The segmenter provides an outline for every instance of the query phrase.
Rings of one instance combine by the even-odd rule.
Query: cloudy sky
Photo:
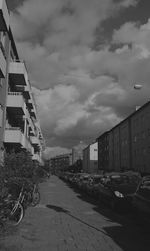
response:
[[[46,141],[46,153],[49,157],[66,151],[77,145],[82,141],[86,144],[91,142],[102,133],[115,125],[121,120],[133,112],[136,106],[141,105],[148,101],[150,93],[150,1],[146,0],[6,0],[11,12],[11,24],[18,51],[21,58],[26,61],[30,80],[32,84],[42,130]],[[143,86],[140,91],[135,90],[133,87],[135,83]]]

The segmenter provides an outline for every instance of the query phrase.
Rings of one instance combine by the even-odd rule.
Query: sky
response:
[[[37,107],[38,115],[46,145],[44,156],[49,158],[58,154],[65,153],[82,142],[88,145],[104,132],[110,129],[134,111],[136,106],[142,105],[149,100],[150,90],[150,1],[146,0],[7,0],[8,7],[11,11],[11,26],[20,58],[25,60],[27,65],[29,77],[32,87]],[[142,84],[142,90],[134,90],[134,84]]]

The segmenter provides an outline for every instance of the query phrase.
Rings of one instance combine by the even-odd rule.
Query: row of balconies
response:
[[[10,127],[5,129],[4,143],[10,145],[16,145],[22,148],[24,148],[31,152],[33,159],[40,160],[40,152],[42,148],[42,136],[37,138],[36,127],[34,123],[34,119],[36,119],[36,111],[34,102],[26,68],[25,63],[21,61],[13,61],[9,63],[9,69],[8,67],[9,78],[15,85],[16,92],[8,92],[7,99],[7,110],[15,117],[20,118],[20,122],[24,117],[27,121],[30,133],[28,138],[22,131],[20,127]],[[6,4],[6,0],[0,0],[0,32],[2,32],[0,35],[5,36],[5,34],[9,32],[10,19],[10,15]],[[6,78],[6,71],[7,65],[5,52],[3,43],[0,37],[0,78]],[[33,153],[37,152],[37,154]]]

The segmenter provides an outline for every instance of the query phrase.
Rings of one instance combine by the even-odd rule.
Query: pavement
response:
[[[149,251],[150,249],[149,227],[147,228],[144,224],[140,224],[130,217],[130,218],[125,215],[120,215],[97,203],[85,195],[79,193],[57,177],[52,175],[50,179],[40,184],[41,199],[40,204],[35,207],[31,207],[26,210],[25,216],[19,226],[4,229],[0,234],[0,250],[5,251],[78,251],[145,251]]]

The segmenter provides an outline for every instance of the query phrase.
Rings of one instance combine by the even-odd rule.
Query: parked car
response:
[[[97,197],[98,193],[98,189],[99,185],[100,182],[102,177],[103,177],[103,175],[95,174],[93,175],[91,175],[87,184],[87,193],[92,196]]]
[[[73,177],[72,178],[71,184],[75,187],[76,187],[81,175],[81,173],[75,173]]]
[[[137,188],[137,189],[133,196],[132,201],[132,205],[134,209],[138,212],[140,212],[150,216],[150,176],[147,176],[143,177]]]
[[[115,173],[113,174],[109,174],[105,175],[102,177],[98,187],[98,193],[99,201],[103,202],[110,206],[113,209],[124,209],[129,207],[130,206],[130,202],[129,195],[134,193],[136,190],[141,178],[140,177],[140,176],[133,173],[128,174],[124,173]]]
[[[85,187],[87,182],[88,182],[89,174],[85,173],[82,173],[79,178],[77,183],[77,187],[81,190],[84,190]]]

